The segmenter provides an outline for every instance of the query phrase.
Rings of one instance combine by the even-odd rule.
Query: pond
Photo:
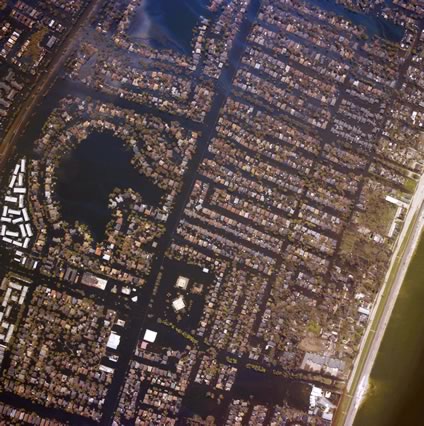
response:
[[[87,225],[96,241],[103,240],[106,227],[111,218],[111,211],[108,207],[109,194],[116,188],[126,189],[130,188],[142,195],[144,203],[157,206],[163,193],[152,182],[138,172],[131,164],[132,152],[126,148],[121,140],[115,137],[110,133],[92,133],[83,141],[66,157],[62,161],[58,169],[57,176],[56,194],[61,204],[61,210],[63,219],[70,223],[78,221]]]

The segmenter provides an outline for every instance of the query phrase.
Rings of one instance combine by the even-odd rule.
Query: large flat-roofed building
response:
[[[180,289],[185,290],[187,289],[189,283],[189,279],[188,278],[183,276],[179,276],[177,279],[175,286]]]
[[[184,300],[183,296],[179,296],[178,298],[174,299],[174,302],[173,300],[172,305],[175,311],[178,312],[184,309],[186,305]]]

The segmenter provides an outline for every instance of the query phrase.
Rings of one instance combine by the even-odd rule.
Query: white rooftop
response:
[[[176,283],[176,287],[181,289],[186,290],[189,282],[189,280],[187,277],[179,276],[177,279]]]
[[[182,296],[180,296],[172,302],[172,305],[175,310],[177,312],[185,308],[186,305],[185,304],[184,300]]]
[[[107,344],[107,347],[113,349],[117,349],[118,345],[119,347],[120,340],[120,336],[112,331],[112,332],[109,337]]]
[[[147,329],[146,329],[143,340],[144,340],[148,342],[152,343],[156,340],[157,334],[157,332]]]

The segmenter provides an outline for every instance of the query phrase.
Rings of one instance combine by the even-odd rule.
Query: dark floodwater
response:
[[[60,165],[57,193],[61,200],[63,217],[70,222],[79,221],[87,224],[98,241],[103,238],[105,228],[111,217],[107,206],[108,196],[114,187],[131,188],[142,194],[146,203],[156,205],[161,193],[151,182],[136,172],[130,164],[131,153],[125,150],[121,141],[106,133],[94,133],[80,144]],[[156,47],[170,47],[186,53],[191,52],[192,31],[201,16],[207,16],[206,0],[145,0],[145,4],[139,8],[129,28],[129,36],[134,39],[144,39]],[[231,397],[246,398],[253,394],[261,401],[280,404],[285,400],[297,407],[305,408],[309,398],[309,386],[277,378],[269,379],[259,373],[244,369],[239,373]],[[42,125],[61,98],[67,95],[84,97],[88,96],[115,104],[124,108],[133,108],[139,113],[145,113],[147,108],[85,88],[82,84],[59,79],[30,121],[27,129],[18,146],[18,154],[31,156],[33,141],[39,137]],[[403,35],[402,29],[381,19],[351,12],[329,0],[310,0],[315,4],[332,11],[366,27],[369,33],[397,40]],[[219,414],[223,406],[204,398],[196,384],[188,393],[184,403],[184,409],[191,414],[195,412],[205,415],[212,413]],[[424,328],[418,301],[424,299],[424,282],[420,282],[421,298],[416,299],[416,326],[420,326],[419,331],[412,327],[408,342],[401,342],[407,352],[410,348],[415,355],[424,358],[424,342],[416,338],[424,333]],[[156,325],[153,319],[150,328],[160,331],[159,343],[181,349],[187,344],[167,327]],[[409,379],[402,381],[403,373],[395,375],[398,381],[388,388],[391,398],[399,397],[404,390],[396,386],[400,383],[409,383]],[[389,354],[380,375],[392,371],[393,363],[389,348]],[[370,398],[370,405],[374,411],[383,407],[387,393],[376,402]],[[416,374],[417,384],[412,387],[420,399],[424,401],[424,395],[419,392],[421,376]],[[424,361],[412,363],[408,375],[412,375],[424,365]],[[367,420],[357,425],[377,426],[385,424]],[[219,82],[229,92],[232,78]],[[229,62],[235,68],[239,58],[233,52]],[[195,319],[188,318],[186,326],[190,329]],[[193,271],[188,268],[180,273],[189,276]],[[193,317],[197,318],[199,306],[195,306]],[[237,40],[235,47],[241,49],[243,44]],[[407,407],[409,402],[405,399],[402,406]],[[408,321],[400,323],[408,328]],[[365,419],[374,419],[366,413]],[[220,102],[213,107],[219,109]],[[395,336],[392,343],[399,341]],[[424,424],[416,421],[413,425]],[[399,404],[398,414],[402,412]],[[403,425],[399,422],[390,424]],[[422,260],[424,264],[424,247]]]
[[[308,410],[309,397],[312,386],[307,384],[290,380],[275,376],[271,376],[242,367],[240,367],[236,377],[236,380],[231,391],[231,398],[238,399],[249,400],[253,399],[254,404],[277,405],[282,405],[285,401],[290,406],[304,411]],[[183,400],[181,416],[192,416],[196,414],[204,418],[209,415],[214,416],[218,421],[217,425],[224,424],[220,422],[227,409],[230,399],[225,392],[218,392],[224,396],[224,400],[221,404],[217,397],[211,398],[206,395],[210,389],[204,385],[194,384],[188,390]]]
[[[185,53],[190,53],[193,30],[201,16],[206,16],[208,12],[207,8],[208,0],[145,0],[142,1],[133,18],[128,31],[129,36],[134,39],[143,40],[158,48],[173,48]]]
[[[335,0],[308,0],[312,3],[324,9],[335,13],[351,21],[355,24],[365,27],[366,30],[369,36],[377,36],[388,39],[394,42],[399,42],[402,38],[404,34],[404,28],[389,21],[381,17],[377,17],[373,15],[352,11],[341,5],[336,4]]]
[[[63,218],[70,223],[77,221],[87,224],[96,240],[103,240],[106,227],[111,218],[111,212],[108,208],[108,197],[114,188],[131,188],[142,195],[145,203],[156,205],[160,202],[161,192],[154,184],[134,169],[131,164],[132,152],[125,148],[121,140],[108,133],[92,133],[73,150],[68,157],[64,158],[58,170],[58,177],[56,193],[60,201]]]
[[[285,401],[291,406],[304,411],[308,411],[309,397],[313,386],[300,382],[293,381],[277,376],[271,376],[245,368],[238,371],[233,389],[235,397],[249,400],[252,395],[258,403],[278,405]]]
[[[424,426],[424,308],[424,239],[422,238],[409,268],[387,329],[378,355],[371,374],[370,388],[365,401],[358,413],[354,426]]]

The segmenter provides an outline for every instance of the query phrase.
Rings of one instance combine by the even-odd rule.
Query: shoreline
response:
[[[334,424],[341,426],[352,426],[364,396],[363,387],[368,388],[369,378],[387,327],[393,311],[410,263],[415,253],[416,248],[420,240],[422,231],[424,227],[424,174],[420,179],[413,197],[401,232],[395,244],[395,248],[385,278],[384,283],[376,297],[373,309],[366,330],[362,339],[360,349],[357,356],[344,394],[341,399]]]

